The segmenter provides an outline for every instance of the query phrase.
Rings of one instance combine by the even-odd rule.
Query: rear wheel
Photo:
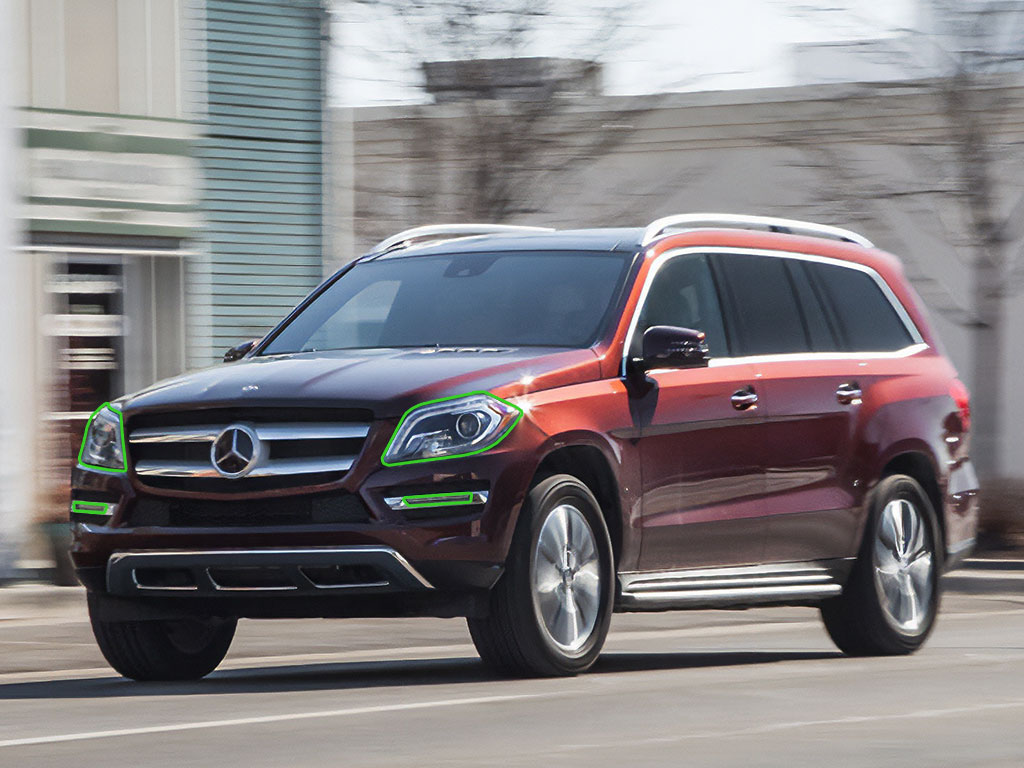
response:
[[[563,474],[547,478],[532,488],[521,514],[503,576],[491,593],[488,617],[468,619],[471,636],[485,664],[502,672],[523,676],[573,675],[590,667],[601,651],[608,629],[612,610],[614,567],[609,535],[598,504],[590,490],[575,477]]]
[[[890,655],[911,653],[922,645],[933,627],[939,604],[938,565],[938,528],[934,510],[920,485],[909,476],[895,475],[884,479],[872,493],[869,518],[861,551],[842,595],[822,605],[822,615],[829,634],[841,650],[852,655]]]
[[[100,650],[110,665],[123,676],[140,681],[167,681],[199,679],[213,671],[225,657],[235,632],[237,621],[233,619],[194,618],[152,621],[109,621],[98,618],[95,599],[90,595],[89,604],[91,625]]]

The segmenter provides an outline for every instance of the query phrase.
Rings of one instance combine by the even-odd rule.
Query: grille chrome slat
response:
[[[212,442],[224,427],[209,425],[196,426],[149,428],[143,428],[132,431],[129,436],[129,443],[148,443]]]
[[[347,424],[312,423],[308,424],[255,424],[255,430],[259,438],[267,441],[290,440],[328,439],[354,439],[365,438],[369,432],[369,424]]]
[[[270,460],[264,464],[256,466],[246,477],[261,477],[347,471],[354,462],[356,456],[339,456],[320,458],[302,458]],[[139,476],[162,477],[221,477],[209,462],[139,461],[135,467],[135,471]]]
[[[366,409],[250,406],[130,415],[125,426],[130,466],[139,482],[148,488],[193,493],[250,493],[337,482],[353,467],[371,432],[374,416]]]
[[[295,423],[270,423],[252,425],[260,440],[269,441],[294,440],[343,439],[356,439],[365,438],[369,431],[369,424]],[[212,442],[227,425],[202,425],[198,426],[140,428],[132,431],[129,436],[129,443],[159,443]]]

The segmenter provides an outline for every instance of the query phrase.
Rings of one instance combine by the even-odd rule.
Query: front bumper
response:
[[[241,549],[137,551],[116,552],[109,558],[106,569],[106,591],[112,595],[131,597],[147,595],[203,596],[245,593],[255,596],[288,593],[314,595],[335,591],[353,594],[433,590],[433,585],[393,548],[378,546],[350,546],[333,548],[284,549]]]
[[[185,601],[195,605],[225,605],[230,597],[239,599],[247,612],[258,595],[277,606],[291,601],[298,615],[325,615],[320,604],[326,601],[383,605],[399,592],[421,598],[485,592],[500,578],[523,497],[536,468],[535,445],[542,436],[523,424],[502,445],[487,453],[448,461],[385,468],[372,458],[382,449],[372,435],[361,460],[335,483],[254,493],[187,493],[151,487],[131,470],[118,474],[74,468],[71,499],[106,506],[108,515],[72,514],[73,538],[71,554],[82,582],[93,592],[132,602]],[[149,589],[132,581],[140,557],[180,557],[182,553],[198,553],[186,561],[192,581],[189,589]],[[311,557],[323,568],[379,567],[388,586],[320,585],[303,573]],[[250,575],[267,580],[276,589],[226,589],[209,570],[224,566],[224,556],[237,568],[269,568],[268,573]],[[301,506],[310,513],[300,523],[277,513]],[[359,563],[355,557],[371,551],[388,552],[382,561]],[[294,562],[271,563],[277,551],[296,553]],[[245,518],[265,512],[272,523]],[[238,551],[256,563],[235,563]],[[304,613],[298,606],[309,600],[318,604]],[[362,510],[359,520],[349,514],[355,506]],[[409,565],[395,571],[396,558]],[[428,589],[409,573],[416,574],[433,589]]]

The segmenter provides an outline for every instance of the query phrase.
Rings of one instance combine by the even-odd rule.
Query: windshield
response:
[[[631,254],[610,252],[507,252],[385,258],[357,265],[327,288],[268,344],[261,355],[337,349],[443,346],[533,346],[584,347],[594,343],[626,274]]]

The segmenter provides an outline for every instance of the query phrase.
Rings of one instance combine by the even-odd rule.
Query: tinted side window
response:
[[[730,299],[730,328],[734,330],[731,338],[735,344],[734,354],[747,355],[780,354],[808,351],[809,343],[790,279],[783,259],[764,256],[730,254],[716,257],[715,267],[721,274]]]
[[[631,357],[639,356],[642,351],[642,335],[647,328],[657,325],[668,325],[702,331],[706,334],[711,358],[727,355],[727,346],[717,294],[706,257],[698,255],[678,256],[664,264],[654,276],[638,321],[630,352]]]
[[[818,352],[836,351],[841,349],[837,335],[835,319],[827,313],[817,290],[812,285],[806,270],[806,262],[795,259],[786,259],[785,264],[795,291],[812,350]]]
[[[808,263],[808,270],[830,303],[838,320],[839,330],[844,339],[846,348],[852,351],[888,351],[901,349],[913,343],[911,335],[889,300],[871,276],[859,270],[826,264]]]

